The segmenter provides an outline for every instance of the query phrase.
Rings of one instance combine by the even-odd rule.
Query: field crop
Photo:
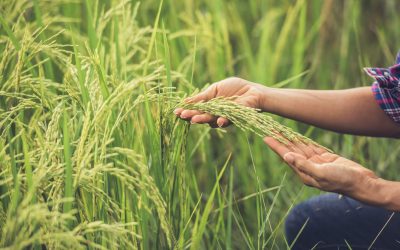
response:
[[[321,192],[302,185],[277,157],[264,144],[260,136],[280,134],[290,140],[302,140],[320,144],[369,167],[385,178],[395,179],[399,172],[396,156],[400,150],[400,144],[394,140],[358,137],[333,133],[233,104],[231,100],[215,99],[207,103],[190,104],[182,102],[183,98],[215,81],[234,75],[273,87],[335,89],[367,85],[371,82],[360,70],[365,66],[384,66],[392,64],[400,39],[400,30],[392,23],[398,20],[399,7],[395,0],[376,1],[260,0],[249,1],[193,0],[98,1],[94,0],[0,0],[0,249],[281,249],[290,248],[283,235],[283,222],[291,207],[300,201]],[[192,125],[175,117],[172,111],[182,105],[229,117],[236,124],[226,129],[212,129],[206,126]]]

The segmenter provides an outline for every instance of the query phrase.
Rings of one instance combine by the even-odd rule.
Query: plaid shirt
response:
[[[372,91],[377,102],[380,106],[390,118],[392,118],[395,122],[400,123],[400,50],[397,55],[395,65],[388,68],[364,68],[365,72],[376,80],[372,85]]]

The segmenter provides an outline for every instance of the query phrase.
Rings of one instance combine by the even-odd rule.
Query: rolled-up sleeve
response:
[[[400,124],[400,65],[400,52],[396,59],[396,64],[388,68],[364,68],[365,72],[370,76],[376,80],[372,85],[371,89],[378,104],[389,117],[396,122]]]

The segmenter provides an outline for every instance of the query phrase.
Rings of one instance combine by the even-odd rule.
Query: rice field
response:
[[[283,0],[226,1],[218,0],[120,0],[0,0],[0,249],[290,249],[284,237],[283,224],[286,215],[294,204],[321,192],[302,185],[282,162],[270,151],[259,136],[274,135],[274,129],[292,139],[311,140],[371,168],[379,175],[394,180],[399,174],[396,156],[400,151],[400,143],[394,140],[359,137],[333,133],[272,115],[259,113],[231,103],[231,100],[217,99],[209,103],[189,104],[182,102],[184,98],[216,81],[233,75],[273,87],[323,89],[337,89],[368,85],[373,81],[361,72],[364,66],[386,66],[391,64],[400,43],[399,16],[400,7],[395,0],[376,1],[370,0]],[[224,129],[212,129],[204,125],[192,125],[176,118],[172,111],[184,104],[229,117],[237,125]]]

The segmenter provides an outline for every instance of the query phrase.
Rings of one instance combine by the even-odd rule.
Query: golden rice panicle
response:
[[[281,124],[276,121],[270,116],[264,113],[261,113],[259,109],[244,106],[235,102],[233,98],[226,98],[218,97],[205,102],[192,103],[180,102],[178,106],[188,109],[193,109],[209,113],[213,115],[224,117],[228,119],[243,131],[249,131],[254,133],[261,137],[269,136],[285,144],[289,142],[299,142],[307,144],[313,144],[323,148],[329,151],[329,150],[310,139],[292,130],[292,129]]]

